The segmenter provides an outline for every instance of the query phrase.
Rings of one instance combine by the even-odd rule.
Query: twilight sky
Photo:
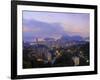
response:
[[[41,39],[50,37],[51,38],[59,39],[61,36],[65,35],[74,36],[78,35],[79,36],[85,37],[89,37],[89,31],[90,23],[89,25],[90,21],[90,15],[86,13],[69,13],[65,12],[67,13],[51,12],[43,12],[27,11],[23,11],[23,24],[22,22],[23,28],[23,39],[26,41],[32,41],[34,37],[35,38],[37,37]]]

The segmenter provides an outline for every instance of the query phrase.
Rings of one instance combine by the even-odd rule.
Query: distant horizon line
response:
[[[46,41],[47,38],[49,41],[50,39],[54,39],[55,41],[61,39],[63,36],[59,37],[59,38],[55,38],[55,37],[45,37],[45,38],[42,38],[42,37],[32,37],[32,39],[26,40],[24,38],[23,41],[27,42],[36,41],[36,39],[38,39],[38,41]],[[82,38],[83,40],[88,39],[89,41],[90,37],[88,36],[87,37],[78,36],[77,34],[76,37],[79,37]],[[70,36],[68,34],[69,39],[75,37],[75,36]],[[73,40],[75,40],[73,39]],[[65,37],[66,38],[66,37]],[[67,39],[66,39],[67,40]],[[82,40],[81,41],[82,41]]]

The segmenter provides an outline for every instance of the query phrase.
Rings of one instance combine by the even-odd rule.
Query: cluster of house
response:
[[[31,51],[28,55],[31,57],[29,58],[34,58],[34,56],[37,60],[38,61],[43,61],[45,63],[51,62],[49,63],[53,64],[56,60],[56,59],[62,56],[61,52],[56,48],[63,47],[61,48],[65,47],[69,46],[67,47],[79,44],[84,44],[84,42],[80,42],[82,43],[75,41],[68,41],[68,42],[60,40],[55,41],[53,40],[42,41],[38,41],[38,39],[37,37],[35,42],[31,42],[30,45],[33,47]],[[71,58],[75,66],[76,66],[80,64],[80,56],[72,56],[72,58]],[[69,49],[65,52],[69,52],[72,50]],[[54,48],[56,49],[53,49]]]

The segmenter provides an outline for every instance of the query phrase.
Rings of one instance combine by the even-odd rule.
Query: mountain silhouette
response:
[[[80,36],[79,35],[73,36],[65,35],[61,37],[61,40],[63,40],[66,41],[64,40],[71,41],[83,41],[84,39]]]

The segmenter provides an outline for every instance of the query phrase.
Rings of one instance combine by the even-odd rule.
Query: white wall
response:
[[[11,24],[10,20],[11,22],[10,18],[11,18],[10,14],[11,16],[10,11],[10,0],[0,0],[0,80],[10,80],[10,64],[11,66],[10,59],[11,59],[10,54],[11,54],[10,51],[10,46],[11,48],[10,44],[10,40],[11,36],[10,35],[11,29],[11,25],[9,24]],[[97,75],[92,75],[76,76],[72,76],[62,77],[48,78],[34,79],[35,80],[100,80],[100,74],[99,74]],[[98,4],[100,3],[100,0],[33,0],[36,1],[44,1],[53,2],[68,3],[84,4],[94,4],[92,5]],[[97,46],[99,46],[98,49],[99,47],[98,52],[99,50],[98,55],[98,61],[100,61],[100,45]],[[98,26],[99,30],[98,28],[98,34],[100,34],[100,29]],[[100,9],[100,5],[99,5],[99,9],[98,14],[100,14]],[[100,62],[98,62],[98,67],[100,67]],[[100,19],[100,15],[98,16],[99,18],[98,22]],[[98,40],[99,42],[100,40],[100,36]],[[97,25],[100,26],[100,23]],[[99,68],[99,73],[100,73],[100,69]],[[100,42],[97,43],[100,44]]]

